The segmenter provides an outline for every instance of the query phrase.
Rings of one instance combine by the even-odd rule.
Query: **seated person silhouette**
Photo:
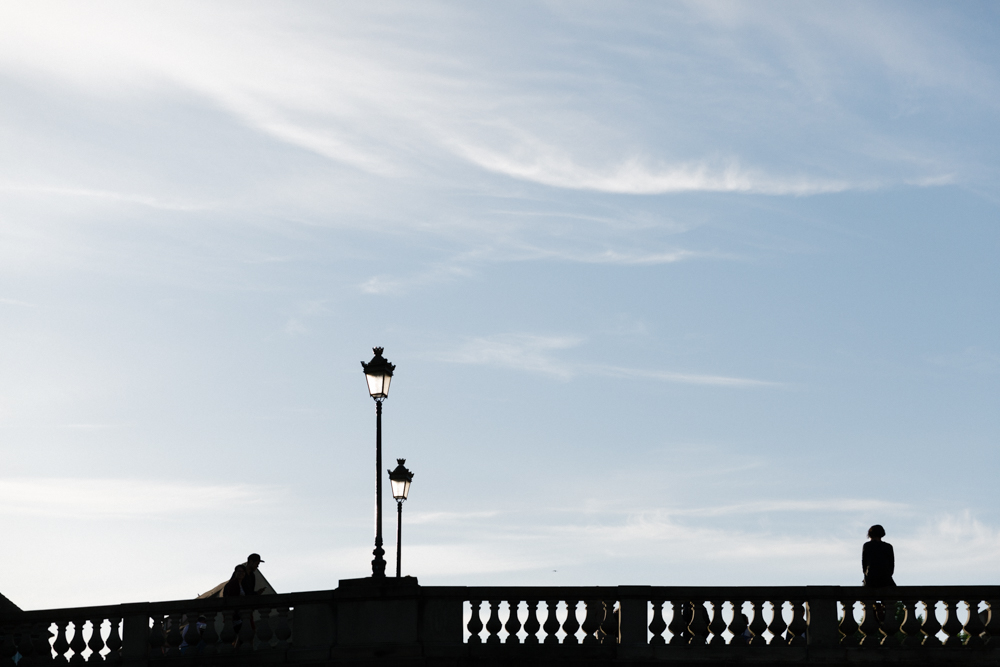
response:
[[[881,540],[886,535],[883,526],[875,524],[868,531],[869,541],[863,545],[862,560],[862,565],[864,576],[863,584],[867,587],[878,588],[891,587],[896,585],[892,576],[894,572],[894,553],[892,545]],[[877,601],[874,606],[879,623],[883,623],[885,616],[885,607],[883,603]]]

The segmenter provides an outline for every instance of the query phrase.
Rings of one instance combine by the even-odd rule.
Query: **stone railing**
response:
[[[375,584],[370,579],[342,581],[337,590],[254,597],[164,602],[26,612],[0,616],[0,664],[71,664],[102,662],[129,665],[164,663],[243,665],[269,662],[325,665],[342,662],[373,663],[415,660],[427,664],[467,665],[552,661],[617,663],[664,662],[847,663],[900,662],[911,664],[1000,664],[1000,586],[902,587],[878,591],[856,587],[421,587],[411,578]]]
[[[226,659],[229,655],[241,662],[244,657],[285,661],[291,649],[292,615],[296,605],[312,603],[329,607],[334,599],[334,591],[234,598],[142,603],[35,611],[0,615],[0,664],[73,664],[103,662],[118,664],[143,664],[147,661],[174,657]]]

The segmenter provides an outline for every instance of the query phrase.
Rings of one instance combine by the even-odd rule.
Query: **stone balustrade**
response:
[[[375,584],[369,579],[343,581],[337,590],[252,597],[161,602],[0,614],[0,665],[111,663],[125,665],[176,664],[235,665],[265,663],[333,664],[343,662],[370,663],[408,661],[446,665],[511,664],[525,662],[649,663],[815,663],[1000,664],[1000,586],[900,587],[879,591],[858,587],[421,587],[411,578]]]

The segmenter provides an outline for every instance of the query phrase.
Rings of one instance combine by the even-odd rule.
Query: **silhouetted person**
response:
[[[869,541],[863,545],[862,562],[864,577],[864,585],[868,587],[883,587],[896,585],[892,577],[894,570],[894,554],[892,545],[882,541],[886,530],[880,525],[873,525],[868,532]]]
[[[247,566],[240,564],[235,566],[233,575],[223,590],[223,597],[226,598],[243,596],[245,594],[242,587],[242,583],[245,579],[247,575]],[[232,616],[233,622],[233,629],[237,636],[237,638],[234,642],[234,647],[238,642],[239,633],[242,626],[242,619],[239,611],[234,611]]]
[[[896,586],[892,576],[894,572],[894,553],[891,544],[881,541],[886,532],[882,526],[877,524],[870,527],[868,533],[869,541],[863,545],[862,562],[865,586],[877,588]],[[880,624],[884,621],[886,612],[885,605],[881,601],[874,603],[874,611]]]
[[[263,562],[259,554],[253,553],[248,556],[246,566],[246,575],[243,579],[241,585],[244,595],[259,595],[265,590],[263,586],[259,590],[256,586],[256,579],[255,574],[260,563]]]
[[[235,566],[234,573],[223,589],[223,597],[235,597],[243,595],[242,584],[247,574],[247,567],[242,564]]]

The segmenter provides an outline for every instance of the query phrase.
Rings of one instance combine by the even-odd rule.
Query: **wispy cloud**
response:
[[[449,281],[454,279],[473,275],[474,271],[462,262],[455,262],[446,264],[436,264],[427,270],[404,276],[377,275],[370,278],[360,285],[360,289],[363,293],[379,295],[384,294],[404,294],[415,288]]]
[[[312,331],[308,323],[309,319],[326,314],[330,311],[325,300],[310,300],[299,304],[294,309],[294,314],[288,318],[283,329],[284,333],[290,337],[305,335]]]
[[[454,352],[445,356],[444,360],[456,363],[493,366],[545,374],[562,379],[568,379],[576,375],[572,367],[553,358],[549,353],[556,350],[562,350],[578,346],[583,339],[571,336],[549,336],[509,334],[471,339]]]
[[[505,334],[493,336],[474,338],[467,341],[455,351],[441,357],[448,362],[491,366],[544,374],[564,380],[586,375],[621,378],[640,378],[675,383],[729,387],[753,387],[778,386],[782,383],[730,376],[630,368],[617,366],[569,361],[557,358],[553,353],[579,346],[585,339],[575,336],[552,336],[517,334]]]
[[[629,110],[626,122],[605,120],[607,97],[631,98],[633,91],[613,85],[614,77],[569,88],[578,103],[567,110],[564,91],[546,91],[521,70],[478,67],[485,55],[467,44],[457,53],[424,42],[420,26],[433,18],[400,8],[391,37],[368,26],[391,23],[383,13],[344,10],[332,16],[319,12],[294,24],[280,11],[228,12],[225,8],[176,5],[152,11],[95,8],[87,12],[68,9],[67,22],[77,29],[54,29],[45,11],[10,11],[0,30],[0,65],[19,72],[25,67],[97,89],[156,95],[175,85],[207,98],[262,134],[373,175],[395,177],[419,174],[429,163],[455,177],[455,161],[493,173],[558,188],[629,194],[716,192],[802,196],[902,182],[932,184],[940,173],[870,178],[843,161],[842,153],[813,146],[805,160],[799,144],[774,145],[782,159],[759,163],[746,148],[733,148],[727,126],[740,127],[730,115],[731,109],[766,108],[767,118],[755,116],[760,124],[774,126],[808,113],[814,127],[860,131],[837,125],[844,112],[834,104],[802,105],[795,94],[833,78],[829,54],[824,52],[820,71],[802,63],[817,63],[817,50],[795,38],[798,30],[817,32],[825,46],[867,22],[824,21],[816,12],[758,12],[677,9],[673,18],[638,11],[630,21],[655,20],[642,26],[643,33],[660,23],[657,42],[687,20],[725,13],[724,27],[738,36],[720,58],[719,39],[695,31],[683,36],[686,49],[706,55],[713,80],[722,80],[719,91],[683,85],[661,63],[672,51],[655,47],[627,50],[627,63],[682,97],[676,108],[666,104],[655,121]],[[763,27],[791,53],[788,61],[807,70],[785,77],[747,36]],[[932,63],[937,54],[893,30],[893,48],[883,49],[884,66],[896,70],[901,60],[887,57],[903,44],[922,62]],[[732,77],[745,76],[750,61],[766,72],[757,91],[729,85],[718,73],[740,63]],[[701,145],[678,159],[666,147],[678,141],[661,141],[665,126],[679,130],[681,137],[695,132]],[[540,64],[552,58],[547,34],[528,31],[524,36]],[[559,55],[565,81],[573,80],[592,54]],[[454,12],[452,18],[473,31],[480,23],[474,13]],[[639,26],[625,22],[601,40],[623,37],[616,30],[638,31]],[[991,78],[989,69],[964,67],[982,81]],[[834,63],[842,64],[841,49],[830,49]],[[79,194],[118,196],[83,188]],[[860,39],[853,33],[852,44],[888,41]],[[853,162],[872,158],[856,149]],[[586,17],[567,18],[566,30]],[[967,57],[957,59],[955,67],[971,64]],[[890,30],[880,23],[880,36]],[[174,48],[180,38],[187,48]]]
[[[669,264],[697,258],[720,258],[721,254],[679,249],[663,251],[608,249],[601,251],[588,251],[583,249],[569,248],[552,248],[532,247],[527,251],[530,259],[551,259],[584,264],[613,264],[638,266],[647,265]]]
[[[688,384],[738,387],[767,386],[779,386],[783,383],[736,377],[715,375],[638,369],[604,365],[582,365],[580,370],[596,375],[621,378],[642,378],[670,382]]]
[[[586,571],[600,563],[608,583],[623,583],[638,564],[653,561],[672,570],[671,583],[824,583],[855,584],[860,577],[860,546],[865,538],[852,530],[823,534],[786,528],[777,520],[762,525],[755,522],[716,522],[731,514],[767,516],[789,512],[813,513],[834,512],[846,515],[845,524],[851,526],[872,511],[891,512],[899,519],[892,537],[899,563],[897,577],[902,584],[965,582],[999,575],[1000,532],[976,519],[968,511],[898,528],[909,506],[875,499],[792,500],[754,503],[739,507],[670,508],[569,518],[562,512],[556,517],[537,511],[532,521],[505,515],[471,518],[460,528],[469,539],[411,546],[409,554],[429,576],[451,577],[450,566],[463,562],[461,574],[519,572],[538,571],[551,572],[553,568]],[[459,555],[490,554],[482,560],[462,558]]]
[[[823,500],[768,500],[729,505],[666,510],[670,514],[676,516],[721,516],[745,514],[765,514],[785,512],[839,512],[844,513],[867,512],[900,513],[911,509],[909,504],[872,499],[835,498]]]
[[[706,160],[672,165],[654,164],[637,157],[630,157],[594,167],[587,167],[560,149],[532,141],[526,146],[516,146],[505,152],[467,143],[456,146],[456,150],[467,159],[486,170],[550,186],[570,189],[641,195],[692,192],[720,192],[773,195],[810,195],[869,188],[873,185],[803,176],[783,177],[768,174],[762,170],[745,168],[735,159],[724,165],[712,165]]]
[[[489,511],[459,512],[412,512],[408,515],[407,522],[419,524],[453,524],[468,521],[476,521],[484,519],[490,519],[498,516],[501,512],[494,510]]]
[[[896,539],[897,549],[903,549],[912,556],[912,569],[921,574],[938,571],[945,563],[950,581],[962,581],[971,575],[981,579],[988,576],[994,580],[1000,573],[996,572],[996,564],[1000,562],[1000,530],[977,519],[971,510],[967,509],[959,513],[942,514],[925,524],[914,534],[906,535]]]
[[[67,197],[118,203],[136,204],[151,208],[172,211],[192,212],[213,209],[214,205],[206,203],[193,203],[165,200],[159,197],[132,193],[128,193],[80,187],[63,187],[47,185],[30,185],[11,183],[0,183],[0,192],[5,192],[19,194],[36,195],[44,197]]]
[[[205,485],[142,480],[99,479],[9,478],[0,480],[0,513],[62,518],[94,519],[99,518],[136,518],[150,516],[178,515],[190,511],[224,511],[263,505],[274,500],[281,494],[276,488],[242,485]]]
[[[5,298],[0,298],[0,305],[34,308],[36,306],[30,303],[15,299]]]

